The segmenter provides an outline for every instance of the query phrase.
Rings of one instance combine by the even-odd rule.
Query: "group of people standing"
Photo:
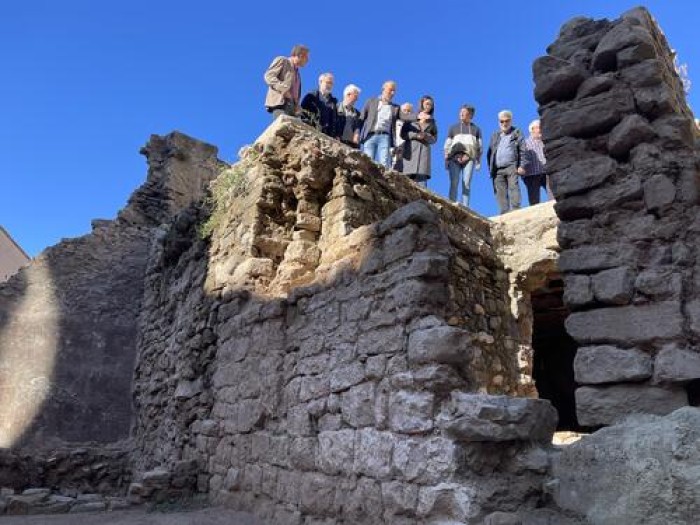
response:
[[[361,111],[355,107],[361,91],[354,83],[345,87],[341,102],[332,93],[335,79],[330,72],[319,75],[318,88],[301,97],[301,81],[299,69],[308,63],[309,50],[306,46],[296,45],[288,57],[276,57],[265,73],[264,78],[268,88],[265,105],[274,119],[283,114],[298,117],[328,135],[354,148],[360,149],[377,163],[400,171],[425,188],[431,175],[431,146],[437,142],[438,130],[434,116],[435,100],[429,95],[422,96],[415,112],[410,102],[399,106],[393,102],[397,87],[396,82],[389,80],[383,83],[379,96],[368,98]],[[498,113],[499,128],[491,137],[486,157],[500,214],[519,208],[521,203],[519,177],[523,177],[528,193],[529,204],[535,204],[540,202],[540,188],[545,188],[551,198],[546,171],[546,162],[538,121],[533,121],[529,126],[530,136],[526,139],[512,124],[512,112],[505,110]],[[463,105],[459,111],[459,121],[450,127],[443,147],[445,166],[450,178],[449,198],[468,208],[472,176],[475,169],[480,169],[483,147],[481,129],[472,121],[476,109],[470,105]],[[461,181],[462,197],[457,199]]]

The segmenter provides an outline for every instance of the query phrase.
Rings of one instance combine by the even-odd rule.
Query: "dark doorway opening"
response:
[[[564,282],[559,274],[551,274],[544,285],[530,294],[533,312],[533,328],[532,343],[534,352],[533,363],[533,373],[535,384],[541,398],[549,400],[557,410],[559,415],[558,431],[577,431],[585,430],[577,422],[574,392],[576,388],[573,365],[578,345],[566,332],[564,323],[569,311],[563,301]]]

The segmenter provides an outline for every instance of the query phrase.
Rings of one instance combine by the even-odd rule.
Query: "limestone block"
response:
[[[621,267],[601,271],[592,277],[592,286],[594,295],[597,300],[603,303],[610,304],[625,304],[629,303],[633,295],[634,289],[634,280],[635,276],[629,267]]]
[[[676,185],[667,177],[660,174],[656,174],[644,182],[643,186],[644,192],[644,199],[645,205],[648,210],[657,210],[672,203],[675,199],[676,193]]]
[[[633,114],[625,117],[611,132],[608,139],[608,150],[611,155],[616,158],[625,158],[632,148],[642,143],[652,141],[656,135],[653,129],[646,119],[637,114]]]
[[[575,312],[569,315],[565,322],[567,332],[580,343],[608,343],[630,345],[636,345],[660,339],[668,339],[681,336],[683,320],[680,308],[680,303],[676,301],[665,302],[642,305],[633,305],[593,310],[582,312]]]
[[[317,232],[321,231],[321,219],[317,216],[313,215],[309,213],[298,213],[296,222],[295,227],[299,230],[304,230],[313,232]]]
[[[682,347],[675,343],[671,343],[664,346],[657,355],[654,361],[654,381],[662,383],[687,382],[693,380],[700,379],[700,352],[692,348],[688,348]]]
[[[435,486],[423,487],[419,490],[417,509],[417,515],[423,518],[429,523],[436,523],[429,520],[438,518],[447,523],[469,523],[473,515],[479,511],[475,501],[476,497],[475,489],[473,486],[454,483],[441,483]]]
[[[318,443],[319,441],[317,464],[319,469],[326,474],[347,474],[352,472],[354,460],[355,434],[354,430],[346,429],[344,430],[320,432],[318,436]]]
[[[643,380],[652,376],[652,361],[650,356],[641,351],[634,349],[624,349],[613,346],[604,345],[602,346],[586,346],[578,349],[574,361],[575,382],[583,384],[595,384]]]
[[[341,399],[341,411],[344,421],[351,426],[357,428],[374,424],[374,412],[376,385],[374,382],[367,382],[362,384],[354,386],[342,394]]]
[[[564,278],[565,285],[563,299],[566,305],[575,309],[585,306],[593,302],[594,297],[590,277],[586,275],[566,274]]]
[[[437,326],[423,330],[416,330],[409,335],[408,344],[408,357],[411,364],[439,363],[454,364],[466,363],[469,359],[471,351],[470,339],[470,333],[464,329],[448,326]]]
[[[605,34],[594,51],[592,64],[595,69],[605,71],[609,71],[615,69],[618,65],[618,53],[628,48],[633,47],[638,48],[637,55],[650,58],[656,55],[653,40],[648,30],[640,25],[634,25],[630,23],[624,22],[617,25]]]
[[[429,203],[423,200],[416,200],[396,210],[379,225],[378,230],[379,235],[385,235],[389,232],[396,229],[401,228],[409,224],[437,224],[439,220],[439,216],[435,210]]]
[[[678,524],[695,523],[700,512],[700,450],[697,445],[700,440],[700,409],[686,406],[665,417],[636,416],[621,424],[602,429],[579,441],[564,448],[554,459],[553,474],[558,483],[553,498],[560,508],[585,516],[586,523],[607,524]]]
[[[363,474],[378,479],[388,479],[391,473],[392,457],[392,453],[397,439],[392,433],[378,431],[372,428],[364,428],[356,432],[355,455],[353,470],[358,474]]]
[[[647,296],[656,299],[680,299],[682,288],[682,276],[678,273],[668,269],[650,268],[640,272],[635,281],[635,287],[638,291]]]
[[[394,515],[401,515],[414,516],[417,504],[418,496],[418,486],[413,484],[405,483],[397,481],[386,482],[381,484],[382,496],[385,512],[385,519],[389,518]]]
[[[533,68],[533,74],[538,80],[535,90],[535,99],[542,105],[552,101],[562,101],[571,100],[575,95],[580,84],[587,78],[588,74],[582,66],[551,56],[543,56],[534,61]]]
[[[558,200],[568,195],[578,193],[599,186],[609,179],[617,171],[618,165],[614,160],[607,156],[599,155],[588,155],[587,157],[558,172],[551,179],[552,191]]]
[[[456,471],[458,464],[457,456],[458,450],[454,440],[442,437],[432,437],[428,438],[421,438],[401,439],[396,441],[392,461],[393,470],[401,480],[415,482],[421,484],[434,484],[448,479]]]
[[[670,388],[666,389],[645,384],[630,384],[626,385],[603,386],[597,387],[586,386],[578,388],[575,393],[578,423],[584,426],[592,426],[609,425],[620,421],[628,415],[638,413],[664,415],[688,404],[687,393],[681,388]]]
[[[530,441],[550,441],[557,424],[557,412],[548,401],[540,399],[514,398],[507,396],[499,396],[453,392],[449,403],[447,403],[438,418],[438,425],[453,439],[470,442],[492,441],[496,442],[521,440]]]
[[[415,392],[402,390],[391,394],[389,400],[389,428],[395,432],[411,434],[427,432],[433,429],[434,394],[427,392]]]

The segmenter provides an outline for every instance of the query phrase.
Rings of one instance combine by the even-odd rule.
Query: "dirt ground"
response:
[[[190,511],[178,512],[148,512],[143,509],[111,512],[21,516],[0,516],[0,524],[5,525],[142,525],[265,525],[264,523],[249,514],[218,508],[209,508]]]

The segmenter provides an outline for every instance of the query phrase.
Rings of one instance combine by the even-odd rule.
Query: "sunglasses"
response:
[[[511,122],[511,119],[508,119],[504,120],[499,120],[500,123],[506,123]]]

